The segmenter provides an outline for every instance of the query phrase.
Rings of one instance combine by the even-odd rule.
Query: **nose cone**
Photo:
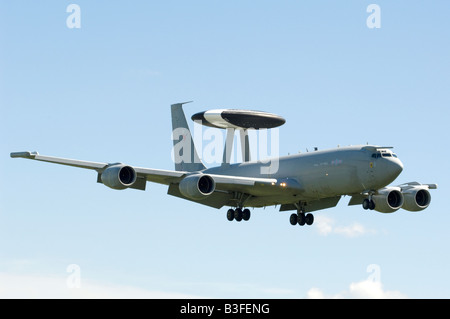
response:
[[[398,176],[399,176],[403,169],[403,165],[401,161],[397,158],[396,158],[389,160],[389,169],[390,173],[394,179]]]
[[[389,184],[395,180],[399,176],[403,169],[403,165],[401,161],[397,158],[389,158],[383,157],[377,164],[377,174],[376,181],[379,183],[377,184],[385,186]]]

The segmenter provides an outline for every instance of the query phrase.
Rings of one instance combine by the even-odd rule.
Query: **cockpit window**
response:
[[[373,158],[389,157],[393,157],[397,158],[397,155],[395,153],[381,152],[376,152],[378,153],[374,153],[370,156]]]
[[[381,153],[379,152],[372,154],[372,158],[380,158],[381,157]]]

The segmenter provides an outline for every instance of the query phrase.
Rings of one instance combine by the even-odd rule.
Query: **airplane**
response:
[[[9,155],[13,158],[23,158],[93,170],[97,172],[97,182],[116,190],[131,189],[145,190],[147,181],[168,185],[168,194],[177,197],[218,209],[225,206],[229,207],[226,216],[229,221],[248,221],[251,215],[249,207],[255,208],[280,205],[279,211],[297,211],[289,216],[290,225],[313,225],[314,219],[312,212],[337,206],[342,196],[351,196],[348,205],[360,205],[366,210],[373,210],[383,213],[393,213],[401,208],[413,212],[426,209],[431,201],[430,189],[436,189],[437,185],[412,182],[395,186],[387,186],[399,176],[403,169],[403,164],[390,147],[371,145],[362,145],[341,147],[273,158],[269,162],[249,161],[206,168],[198,156],[182,106],[186,103],[171,104],[172,122],[173,130],[181,128],[185,133],[178,141],[173,139],[174,146],[183,138],[191,150],[189,160],[179,160],[180,154],[175,154],[175,170],[170,170],[136,167],[119,163],[107,163],[86,161],[40,155],[38,152],[14,152]],[[268,169],[275,161],[277,169],[272,171]]]

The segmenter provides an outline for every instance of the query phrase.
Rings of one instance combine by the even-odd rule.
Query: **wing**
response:
[[[214,180],[216,187],[214,194],[225,194],[232,195],[233,192],[245,193],[254,196],[261,196],[275,193],[278,191],[285,193],[301,193],[301,188],[297,181],[293,179],[287,179],[279,180],[272,178],[262,178],[244,177],[214,174],[207,174]],[[136,178],[132,184],[126,186],[134,189],[145,190],[145,186],[147,181],[173,186],[169,193],[173,192],[174,194],[178,193],[174,188],[178,188],[177,185],[186,176],[192,174],[202,174],[202,172],[197,172],[175,171],[158,169],[135,167],[130,166],[136,174]],[[109,168],[120,166],[127,166],[120,163],[111,163],[95,162],[64,158],[40,155],[38,152],[32,152],[26,151],[24,152],[14,152],[9,155],[13,158],[23,158],[69,166],[93,170],[98,173],[97,182],[103,183],[102,174]],[[224,195],[218,195],[219,197],[224,198]],[[124,188],[115,188],[119,190]]]
[[[71,159],[41,155],[37,152],[31,152],[28,151],[24,152],[14,152],[9,155],[13,158],[23,158],[69,166],[93,170],[97,171],[98,175],[97,182],[102,183],[101,175],[107,168],[118,165],[124,165],[119,163],[107,163],[87,161]],[[188,173],[183,171],[175,171],[156,169],[133,167],[133,168],[136,173],[136,180],[130,188],[145,190],[146,181],[149,181],[167,185],[178,182]]]
[[[402,192],[403,191],[411,189],[417,187],[429,189],[437,189],[438,185],[436,184],[422,184],[418,182],[408,182],[410,183],[405,183],[397,186],[401,188]]]
[[[277,179],[271,178],[263,178],[243,177],[226,175],[208,174],[209,176],[213,178],[216,184],[216,189],[222,191],[231,191],[245,193],[250,194],[256,196],[265,194],[270,191],[271,187],[277,184]]]

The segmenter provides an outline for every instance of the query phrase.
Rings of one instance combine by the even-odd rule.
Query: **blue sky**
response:
[[[446,202],[449,150],[447,142],[450,98],[450,26],[448,1],[415,2],[407,1],[323,1],[308,4],[297,1],[188,1],[141,2],[105,1],[0,1],[0,132],[3,137],[0,147],[0,297],[187,297],[242,298],[375,297],[450,298],[449,214]],[[316,213],[313,227],[291,227],[288,213],[281,213],[273,207],[254,209],[250,223],[227,222],[224,209],[217,210],[166,195],[166,186],[148,183],[146,192],[133,190],[115,191],[96,183],[96,174],[86,170],[9,158],[10,151],[38,150],[41,154],[172,170],[170,104],[194,99],[194,103],[185,106],[186,115],[213,108],[246,108],[278,113],[288,120],[280,129],[280,155],[319,148],[368,143],[393,146],[406,167],[394,184],[415,181],[440,184],[428,209],[417,214],[400,210],[392,215],[365,211],[359,206],[346,207],[349,198],[343,198],[337,207]],[[381,29],[368,29],[366,7],[373,2],[381,8]],[[66,7],[75,2],[81,9],[81,29],[68,29]],[[71,288],[66,284],[72,274],[66,270],[72,264],[78,265],[81,288]]]

